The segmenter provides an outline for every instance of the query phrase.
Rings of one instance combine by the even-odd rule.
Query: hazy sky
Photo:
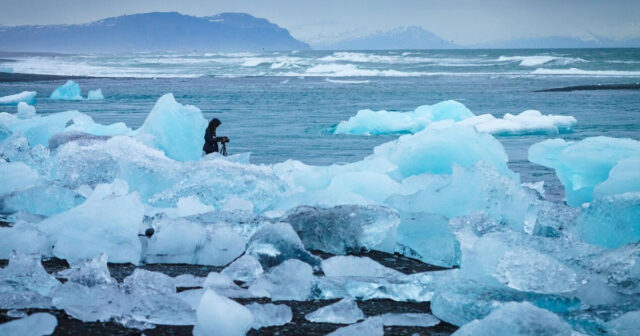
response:
[[[554,35],[587,36],[591,33],[616,39],[631,37],[640,37],[640,0],[475,0],[395,0],[391,1],[373,0],[323,0],[319,1],[287,0],[186,0],[179,1],[153,0],[0,0],[0,25],[82,23],[118,15],[154,11],[174,11],[197,16],[206,16],[223,12],[244,12],[267,19],[289,30],[293,36],[308,42],[319,42],[411,25],[420,26],[456,43],[469,44],[520,37],[550,36]]]

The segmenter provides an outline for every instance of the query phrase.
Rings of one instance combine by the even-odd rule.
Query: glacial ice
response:
[[[278,222],[276,223],[265,223],[259,227],[249,240],[247,247],[247,253],[258,259],[263,268],[267,269],[278,265],[287,260],[294,258],[305,262],[316,268],[320,264],[321,259],[309,253],[296,233],[288,223]]]
[[[362,322],[357,323],[344,327],[342,327],[327,335],[328,336],[384,336],[384,331],[382,321],[379,319],[373,318],[369,318]]]
[[[607,334],[610,335],[617,336],[632,335],[640,330],[640,311],[630,311],[619,317],[606,323],[607,329]]]
[[[284,325],[292,321],[292,311],[289,306],[282,304],[266,304],[252,303],[245,306],[247,308],[251,311],[254,319],[252,326],[253,329],[259,329],[264,327]]]
[[[319,323],[351,324],[359,321],[365,318],[364,314],[353,299],[349,298],[345,298],[337,302],[320,308],[308,314],[304,317],[309,321]]]
[[[462,104],[455,101],[445,101],[434,105],[424,105],[411,112],[397,112],[361,110],[353,117],[346,121],[342,121],[334,128],[334,134],[349,134],[360,135],[406,133],[417,133],[429,128],[444,128],[456,125],[465,125],[473,127],[479,132],[500,135],[547,134],[557,134],[570,131],[577,121],[573,116],[544,115],[536,110],[528,110],[516,115],[507,113],[501,118],[497,118],[490,114],[475,115]]]
[[[27,119],[32,118],[36,116],[36,108],[24,102],[19,102],[17,106],[17,112],[15,116],[19,118],[20,119]]]
[[[33,105],[35,102],[35,98],[38,92],[32,91],[24,91],[17,94],[6,96],[0,97],[0,105],[17,105],[21,102],[28,103],[26,104]]]
[[[79,85],[75,82],[69,79],[65,84],[55,89],[51,94],[49,98],[59,100],[82,100],[84,99],[81,94],[81,90]]]
[[[269,297],[273,300],[297,300],[302,301],[307,300],[311,293],[313,277],[313,272],[311,266],[297,259],[289,259],[263,274],[251,284],[248,290],[256,296]]]
[[[370,318],[380,319],[384,326],[408,326],[429,327],[434,326],[440,323],[440,320],[434,317],[433,315],[424,313],[388,313],[386,314],[380,315]]]
[[[137,192],[129,193],[129,188],[125,181],[117,180],[112,184],[100,184],[85,202],[71,209],[48,218],[38,224],[38,228],[46,234],[54,245],[53,251],[55,256],[66,259],[71,262],[90,258],[101,253],[106,253],[111,262],[130,262],[134,264],[139,264],[141,251],[140,243],[137,236],[139,227],[143,221],[144,207]]]
[[[48,308],[52,306],[51,296],[60,285],[59,281],[45,271],[41,263],[41,256],[38,254],[24,254],[17,252],[13,252],[9,257],[9,264],[7,267],[0,269],[0,307],[7,309],[38,308]]]
[[[5,196],[16,191],[30,187],[37,183],[39,178],[38,172],[22,162],[9,162],[0,164],[0,174],[3,178],[3,182],[0,186],[0,196]]]
[[[48,238],[33,225],[29,223],[21,221],[17,221],[12,227],[0,227],[0,259],[8,259],[14,250],[23,254],[31,254],[38,253],[44,256],[52,256],[51,246]]]
[[[578,218],[577,225],[575,229],[579,237],[584,241],[588,243],[613,249],[621,247],[626,244],[640,241],[640,188],[639,191],[601,197],[594,200],[583,211]],[[638,165],[633,169],[638,171]],[[631,184],[634,180],[630,180]]]
[[[254,319],[250,310],[236,302],[225,297],[218,295],[214,290],[207,290],[202,297],[200,304],[197,310],[197,322],[193,330],[193,336],[221,335],[236,336],[243,336],[253,325]]]
[[[398,231],[397,247],[396,248],[399,253],[413,258],[421,260],[429,264],[446,267],[458,266],[460,263],[461,253],[459,243],[449,227],[449,223],[448,219],[440,215],[420,213],[401,213],[401,221]]]
[[[570,142],[560,139],[545,140],[530,147],[528,157],[531,162],[555,169],[557,175],[564,186],[568,205],[576,207],[592,200],[594,195],[594,189],[608,180],[610,173],[616,165],[621,164],[614,172],[613,178],[600,189],[600,195],[609,195],[631,191],[629,187],[639,186],[632,178],[628,180],[631,184],[621,183],[621,181],[627,181],[627,177],[632,177],[637,168],[632,166],[630,162],[620,162],[626,159],[640,158],[640,142],[630,139],[622,139],[599,136],[589,138],[576,142]],[[632,191],[640,191],[637,188]]]
[[[249,254],[245,254],[239,258],[234,261],[223,269],[221,273],[228,276],[234,280],[241,281],[247,283],[251,283],[263,273],[263,269],[261,265],[257,259]]]
[[[325,275],[331,277],[368,277],[391,278],[402,277],[404,274],[390,268],[386,267],[367,257],[345,256],[335,256],[322,261],[322,269]]]
[[[2,207],[2,211],[10,213],[24,211],[36,215],[51,216],[70,209],[82,203],[86,199],[81,195],[75,191],[52,184],[38,185],[23,190],[17,191],[4,198],[4,203]]]
[[[558,336],[562,335],[571,336],[573,331],[570,325],[565,322],[558,316],[548,311],[536,307],[528,303],[520,303],[510,302],[493,312],[483,319],[473,321],[457,330],[453,335],[458,336],[472,335],[477,336],[547,336]]]
[[[203,284],[203,288],[208,289],[212,289],[218,294],[224,296],[228,298],[251,298],[256,296],[249,291],[239,286],[234,282],[232,278],[227,275],[215,272],[210,272],[206,278]]]
[[[290,224],[297,233],[307,249],[315,249],[334,254],[345,254],[349,252],[358,252],[363,249],[371,249],[388,252],[393,252],[395,245],[395,232],[398,225],[398,217],[394,210],[381,206],[372,206],[342,205],[329,208],[324,208],[304,206],[294,208],[286,213],[281,220]]]
[[[197,107],[190,105],[183,105],[177,102],[172,94],[164,94],[157,102],[141,127],[135,131],[135,135],[143,141],[148,144],[163,151],[170,158],[180,161],[195,161],[200,159],[202,155],[202,147],[204,143],[202,136],[207,125],[207,121],[203,117],[201,112]]]
[[[92,90],[88,91],[87,98],[87,100],[103,100],[104,98],[103,94],[101,89],[95,89],[97,90]]]
[[[51,335],[55,330],[58,323],[56,317],[48,313],[35,313],[26,317],[1,324],[0,325],[0,334],[7,336],[38,336]]]

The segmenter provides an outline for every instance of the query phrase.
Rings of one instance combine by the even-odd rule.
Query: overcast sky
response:
[[[185,0],[178,1],[154,0],[0,0],[0,25],[84,23],[112,16],[154,11],[174,11],[197,16],[206,16],[223,12],[244,12],[267,19],[289,30],[293,36],[305,41],[315,43],[411,25],[423,27],[445,39],[461,44],[470,44],[521,37],[530,37],[560,35],[585,37],[591,33],[616,39],[640,36],[640,0],[435,0],[323,0],[319,1],[289,0]]]

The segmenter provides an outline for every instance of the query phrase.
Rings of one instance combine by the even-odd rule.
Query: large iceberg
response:
[[[82,96],[80,86],[75,82],[69,79],[65,84],[55,89],[51,94],[49,98],[57,100],[84,100],[85,98]],[[100,100],[105,99],[100,88],[95,90],[90,90],[86,99],[90,100]]]
[[[488,133],[496,135],[549,134],[557,134],[570,131],[577,121],[573,116],[544,115],[538,110],[528,110],[516,115],[508,113],[501,118],[497,118],[490,114],[475,115],[462,104],[455,101],[447,101],[432,105],[424,105],[411,112],[391,112],[384,110],[379,111],[361,110],[353,117],[346,121],[342,121],[333,129],[334,134],[351,134],[360,135],[406,133],[416,133],[433,126],[437,128],[449,127],[456,124],[472,126],[479,132]],[[444,123],[437,123],[441,121],[448,121]]]
[[[38,93],[34,91],[24,91],[17,94],[6,96],[0,97],[0,105],[17,105],[22,102],[32,105],[35,103],[35,97]]]

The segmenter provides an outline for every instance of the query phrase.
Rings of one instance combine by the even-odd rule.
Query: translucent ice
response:
[[[344,327],[342,327],[327,335],[329,336],[384,336],[384,331],[381,319],[371,318],[364,321]]]
[[[36,313],[24,318],[0,324],[0,334],[7,336],[38,336],[51,335],[57,327],[57,320],[55,316],[47,313]]]
[[[258,259],[263,267],[268,268],[278,265],[286,260],[294,258],[305,262],[315,267],[319,265],[321,261],[318,257],[314,256],[308,252],[299,237],[289,224],[281,222],[275,223],[265,223],[259,227],[249,240],[247,248],[247,253]]]
[[[90,259],[81,260],[71,265],[71,268],[58,272],[59,276],[71,282],[83,285],[83,286],[92,287],[98,285],[109,284],[113,284],[117,281],[111,277],[110,272],[107,266],[107,258],[106,254],[102,253]]]
[[[367,257],[345,256],[335,256],[322,261],[322,270],[326,276],[337,277],[377,277],[386,278],[401,277],[403,274],[393,269],[386,267]]]
[[[289,259],[265,273],[252,284],[248,289],[255,295],[269,297],[273,300],[296,300],[303,301],[308,299],[311,291],[313,276],[313,272],[311,266],[303,262],[296,259]]]
[[[640,192],[630,192],[609,196],[605,196],[594,200],[589,205],[579,216],[576,229],[580,238],[588,243],[610,248],[617,248],[629,243],[640,241]]]
[[[25,189],[37,183],[38,179],[38,172],[22,162],[10,162],[0,164],[0,174],[3,178],[3,182],[0,186],[0,196],[4,196],[21,189]]]
[[[60,286],[60,282],[45,271],[40,261],[41,257],[39,254],[24,254],[17,252],[13,252],[9,258],[9,265],[0,270],[0,306],[5,309],[38,308],[49,308],[51,305],[51,296],[56,289]]]
[[[251,311],[254,319],[252,326],[253,329],[257,329],[265,327],[283,325],[292,321],[292,312],[288,305],[280,304],[266,304],[252,303],[245,306],[247,308]]]
[[[236,336],[243,336],[253,326],[254,319],[250,310],[234,301],[219,295],[214,290],[208,290],[204,293],[197,311],[197,322],[193,330],[195,336],[221,335]]]
[[[389,313],[381,315],[370,318],[375,318],[381,320],[384,326],[406,326],[429,327],[434,326],[440,323],[440,320],[434,317],[433,315],[424,313]]]
[[[103,100],[104,98],[103,94],[101,89],[95,89],[97,90],[92,90],[88,91],[87,100]]]
[[[568,336],[572,335],[572,327],[556,315],[546,310],[538,308],[528,303],[517,303],[513,302],[506,304],[483,319],[473,321],[457,330],[453,335],[458,336],[470,335],[479,336],[517,336],[539,336],[543,335],[554,336],[564,335]]]
[[[36,108],[24,102],[19,102],[17,106],[17,112],[16,116],[21,119],[27,119],[32,118],[36,116]]]
[[[44,185],[37,185],[25,190],[18,191],[9,196],[4,199],[3,211],[11,213],[21,211],[26,211],[32,214],[50,216],[70,209],[82,203],[86,199],[76,192],[53,184],[46,184]]]
[[[547,140],[533,145],[529,150],[529,161],[551,168],[555,169],[558,177],[564,186],[568,204],[572,206],[578,206],[593,199],[594,188],[608,179],[611,171],[622,160],[640,157],[640,142],[630,139],[623,139],[604,137],[603,136],[587,138],[578,142],[570,142],[560,139]],[[637,186],[633,179],[629,180],[630,185],[626,185],[623,181],[628,181],[624,176],[633,177],[633,172],[638,170],[630,164],[622,164],[614,173],[612,180],[600,191],[607,194],[629,191],[630,186]]]
[[[420,213],[402,213],[400,226],[398,227],[397,251],[404,255],[421,260],[429,264],[447,267],[459,266],[461,255],[459,243],[449,227],[449,222],[446,218],[439,215]]]
[[[640,330],[640,311],[632,311],[625,314],[617,318],[606,323],[607,329],[607,334],[609,335],[617,336],[632,335]]]
[[[244,252],[245,240],[231,228],[225,225],[205,225],[184,219],[166,219],[154,224],[156,233],[149,240],[145,261],[149,263],[182,263],[208,265],[223,266],[230,263]]]
[[[177,102],[172,94],[166,94],[159,99],[141,127],[135,131],[135,134],[144,141],[156,148],[160,149],[170,158],[181,161],[198,160],[202,157],[203,136],[204,131],[207,126],[207,122],[203,117],[201,112],[197,107],[190,105],[183,105]]]
[[[51,245],[45,234],[41,232],[33,225],[29,223],[20,221],[15,223],[12,227],[0,227],[0,259],[8,259],[14,250],[24,254],[38,253],[44,256],[52,256]]]
[[[299,236],[307,249],[315,249],[335,254],[345,254],[349,252],[358,252],[363,249],[373,249],[388,252],[393,252],[395,243],[396,230],[399,220],[395,211],[384,206],[368,206],[343,205],[330,208],[323,208],[303,206],[295,208],[287,212],[281,220],[290,223]]]
[[[204,282],[203,288],[208,289],[212,289],[217,293],[223,296],[230,298],[249,298],[256,297],[251,292],[239,286],[234,282],[232,278],[224,274],[219,273],[215,272],[210,272]]]
[[[457,121],[465,119],[474,116],[464,105],[455,101],[446,101],[433,105],[424,105],[411,112],[390,112],[383,110],[379,111],[365,110],[361,110],[347,121],[343,121],[338,124],[333,132],[336,134],[378,134],[401,133],[414,133],[423,129],[429,124],[434,121],[444,120],[449,119]]]
[[[55,89],[51,94],[49,98],[59,100],[80,100],[84,99],[81,94],[81,90],[79,85],[75,82],[69,79],[65,84]]]
[[[471,117],[459,123],[467,125],[473,125],[477,131],[497,135],[512,135],[535,134],[557,134],[570,131],[577,121],[574,117],[570,116],[542,115],[542,113],[536,110],[528,110],[516,115],[507,113],[501,118],[495,118],[493,115],[487,114]]]
[[[221,273],[226,275],[230,277],[234,280],[242,281],[243,282],[248,283],[252,282],[263,273],[263,269],[258,260],[254,257],[248,254],[246,254],[232,262],[230,265],[223,269]]]
[[[357,322],[365,318],[364,314],[357,305],[351,298],[345,298],[337,302],[323,307],[306,315],[305,318],[309,321],[319,323],[326,323],[349,324]]]
[[[112,184],[106,184],[98,185],[91,196],[83,203],[69,210],[46,219],[38,224],[38,228],[47,234],[54,245],[54,255],[72,262],[86,258],[91,258],[97,254],[104,253],[108,254],[110,262],[130,262],[136,264],[140,262],[141,247],[138,238],[138,229],[142,222],[144,209],[139,196],[136,192],[128,193],[128,185],[122,181],[116,181]]]
[[[6,96],[0,97],[0,105],[16,105],[21,102],[24,102],[31,105],[35,103],[35,97],[38,93],[34,91],[24,91],[17,94]]]

